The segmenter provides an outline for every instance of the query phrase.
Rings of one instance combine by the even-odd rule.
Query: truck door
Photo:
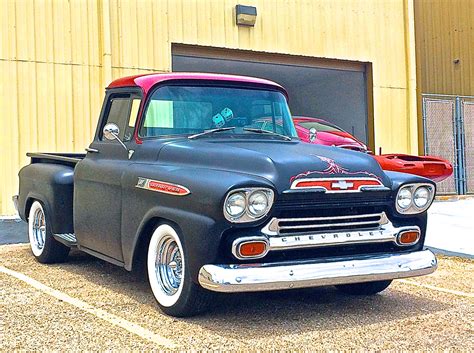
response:
[[[130,163],[127,151],[119,141],[106,139],[103,135],[103,129],[106,124],[113,123],[119,128],[118,135],[121,142],[128,148],[134,144],[133,137],[133,131],[141,100],[139,92],[124,91],[123,89],[115,89],[107,92],[94,140],[89,147],[86,157],[76,166],[75,173],[74,208],[74,227],[78,244],[85,250],[93,253],[97,256],[104,255],[110,260],[123,261],[121,241],[122,213],[122,189],[121,180],[123,174]]]

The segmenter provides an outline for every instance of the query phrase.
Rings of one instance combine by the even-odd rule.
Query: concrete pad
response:
[[[27,223],[18,218],[9,217],[7,218],[0,218],[0,245],[7,244],[11,244],[24,243],[28,242],[28,236]]]
[[[425,245],[440,253],[451,254],[470,258],[474,258],[474,198],[470,198],[453,201],[435,201],[429,210],[427,235]]]

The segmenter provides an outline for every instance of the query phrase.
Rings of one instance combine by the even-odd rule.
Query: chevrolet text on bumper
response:
[[[301,218],[274,218],[260,231],[265,235],[259,236],[245,236],[234,240],[232,248],[233,255],[238,259],[247,259],[239,253],[240,245],[255,242],[265,243],[265,251],[258,255],[258,259],[264,257],[269,251],[279,251],[295,249],[371,243],[382,243],[387,242],[396,244],[401,247],[414,245],[419,240],[421,233],[419,226],[411,226],[395,227],[383,211],[383,213],[346,216]],[[345,230],[327,232],[327,230],[336,228]],[[312,230],[312,233],[304,233],[308,230]],[[409,239],[406,234],[413,234]]]
[[[384,291],[393,279],[425,275],[436,270],[436,257],[424,247],[428,210],[435,195],[436,184],[428,179],[403,173],[384,172],[374,158],[366,154],[334,147],[303,143],[298,138],[287,103],[288,95],[284,88],[273,82],[256,78],[215,74],[171,73],[132,76],[116,80],[108,86],[93,141],[83,153],[27,153],[32,162],[19,171],[19,194],[13,200],[21,218],[29,223],[28,232],[33,255],[41,263],[65,262],[72,247],[129,270],[146,271],[151,291],[160,309],[168,315],[183,317],[199,314],[211,305],[214,292],[263,291],[331,285],[348,294],[373,295]],[[315,138],[321,132],[313,131]]]
[[[201,269],[199,275],[199,283],[208,290],[219,292],[245,292],[277,290],[335,285],[387,280],[427,275],[435,271],[437,267],[437,261],[433,253],[429,250],[403,254],[389,254],[355,257],[350,259],[342,258],[321,259],[317,260],[275,264],[270,263],[237,265],[204,265]]]

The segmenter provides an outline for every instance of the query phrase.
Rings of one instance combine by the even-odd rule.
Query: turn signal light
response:
[[[239,250],[239,255],[242,257],[258,257],[266,253],[267,248],[267,244],[265,242],[261,241],[250,241],[252,242],[247,242],[240,245]]]
[[[407,231],[403,231],[399,233],[398,238],[398,243],[401,245],[412,245],[416,243],[419,240],[420,236],[420,232],[417,230],[411,230]]]

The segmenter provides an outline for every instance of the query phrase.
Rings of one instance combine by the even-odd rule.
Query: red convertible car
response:
[[[294,124],[298,135],[301,140],[309,143],[340,147],[372,154],[384,170],[389,170],[413,174],[429,178],[434,181],[439,182],[445,179],[451,175],[453,171],[452,164],[448,161],[437,157],[429,156],[417,156],[402,154],[391,154],[375,155],[369,150],[365,144],[352,135],[333,124],[321,119],[305,117],[293,117]]]

